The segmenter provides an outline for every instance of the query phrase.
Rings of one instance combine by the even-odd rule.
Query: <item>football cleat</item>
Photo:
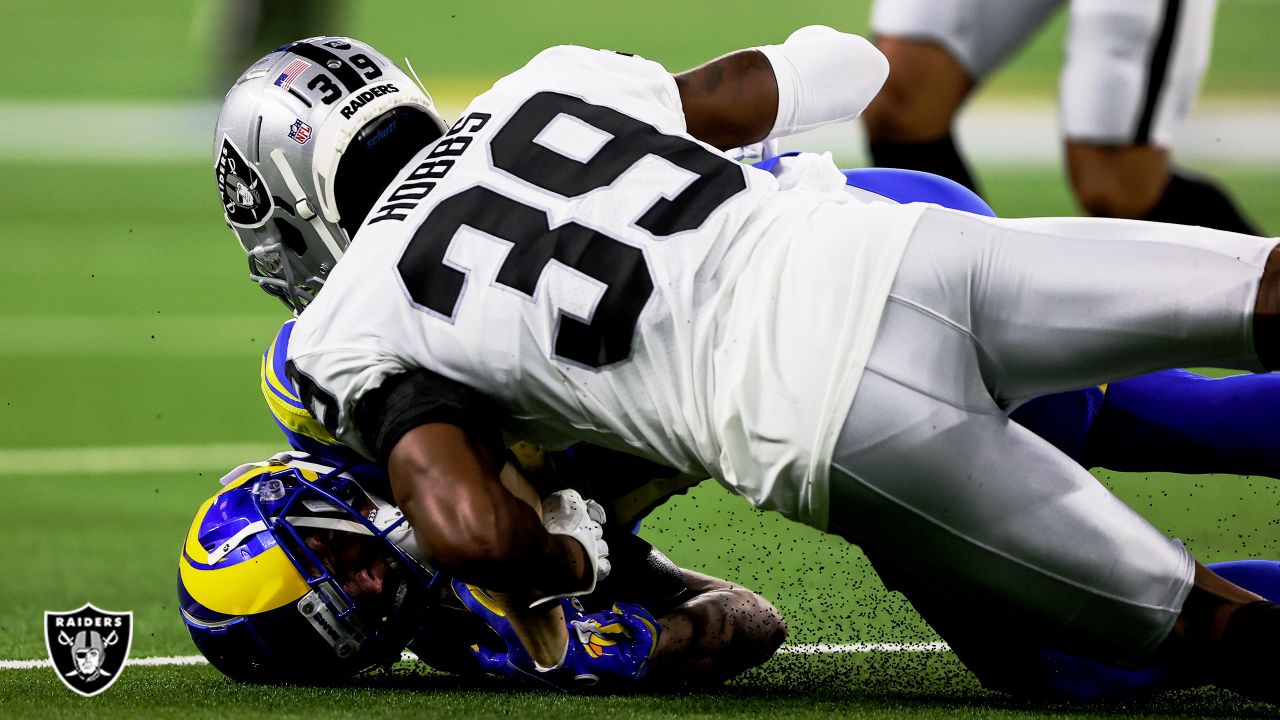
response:
[[[394,662],[411,639],[423,633],[421,608],[427,608],[434,574],[417,549],[411,527],[375,481],[359,479],[343,471],[310,462],[306,455],[283,453],[267,462],[241,466],[224,478],[225,487],[200,507],[188,531],[179,559],[178,588],[180,613],[198,649],[219,671],[236,680],[252,682],[321,682],[345,679],[365,669]],[[353,573],[356,579],[337,576],[332,559],[349,551],[367,567],[378,566],[378,583],[368,574]]]
[[[318,37],[295,42],[273,51],[245,70],[225,97],[215,130],[214,169],[225,217],[248,256],[251,279],[298,314],[319,290],[382,191],[415,153],[443,135],[448,127],[428,94],[386,57],[363,43],[344,37]]]

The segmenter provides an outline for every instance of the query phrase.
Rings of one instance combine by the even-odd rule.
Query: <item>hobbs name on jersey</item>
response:
[[[373,211],[369,220],[370,225],[386,220],[403,221],[431,191],[456,163],[456,159],[470,146],[476,133],[483,129],[491,118],[491,114],[472,112],[458,120],[453,126],[437,143],[425,159],[413,169],[402,183],[398,185],[383,204]]]

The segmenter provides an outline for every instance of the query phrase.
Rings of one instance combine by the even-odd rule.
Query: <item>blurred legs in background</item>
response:
[[[293,40],[320,35],[339,35],[345,33],[343,4],[337,0],[220,0],[216,3],[215,48],[217,61],[214,65],[217,74],[211,80],[218,93],[225,92],[245,68],[270,51]]]
[[[1079,205],[1092,215],[1196,225],[1256,235],[1261,234],[1217,184],[1174,167],[1167,151],[1188,113],[1207,64],[1216,7],[1214,0],[1175,2],[1113,3],[1102,0],[1070,0],[1066,59],[1061,80],[1059,113],[1071,186]],[[878,45],[890,60],[891,72],[884,89],[864,114],[871,156],[876,165],[920,170],[946,176],[977,191],[978,186],[953,140],[953,119],[976,85],[1009,59],[1064,0],[1030,0],[1014,5],[998,0],[881,0],[873,8],[872,23]]]

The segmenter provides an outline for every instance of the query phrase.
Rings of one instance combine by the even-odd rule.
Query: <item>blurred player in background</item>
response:
[[[268,52],[297,38],[331,34],[342,25],[347,9],[340,0],[206,0],[205,12],[211,13],[214,26],[216,65],[217,74],[213,79],[213,87],[219,95],[239,76],[243,69]]]
[[[1017,51],[1056,8],[1068,6],[1069,24],[1059,101],[1059,113],[1071,186],[1080,205],[1092,215],[1177,223],[1259,235],[1228,194],[1213,181],[1174,167],[1169,150],[1193,103],[1209,57],[1216,0],[1016,0],[877,0],[872,11],[872,28],[893,69],[882,92],[864,113],[871,157],[877,166],[920,170],[948,177],[976,190],[978,186],[952,136],[955,117],[976,86]]]

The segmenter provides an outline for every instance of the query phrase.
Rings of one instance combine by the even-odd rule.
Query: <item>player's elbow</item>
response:
[[[780,648],[787,638],[788,628],[786,620],[776,608],[763,596],[745,589],[735,589],[735,616],[733,625],[735,631],[734,646],[743,653],[745,662],[748,667],[760,664],[766,661]]]
[[[722,663],[733,666],[735,673],[763,663],[773,655],[786,639],[788,630],[786,621],[773,605],[761,595],[744,588],[735,587],[718,590],[705,596],[710,601],[705,607],[707,614],[703,619],[705,631],[700,641],[705,651],[720,656]]]

